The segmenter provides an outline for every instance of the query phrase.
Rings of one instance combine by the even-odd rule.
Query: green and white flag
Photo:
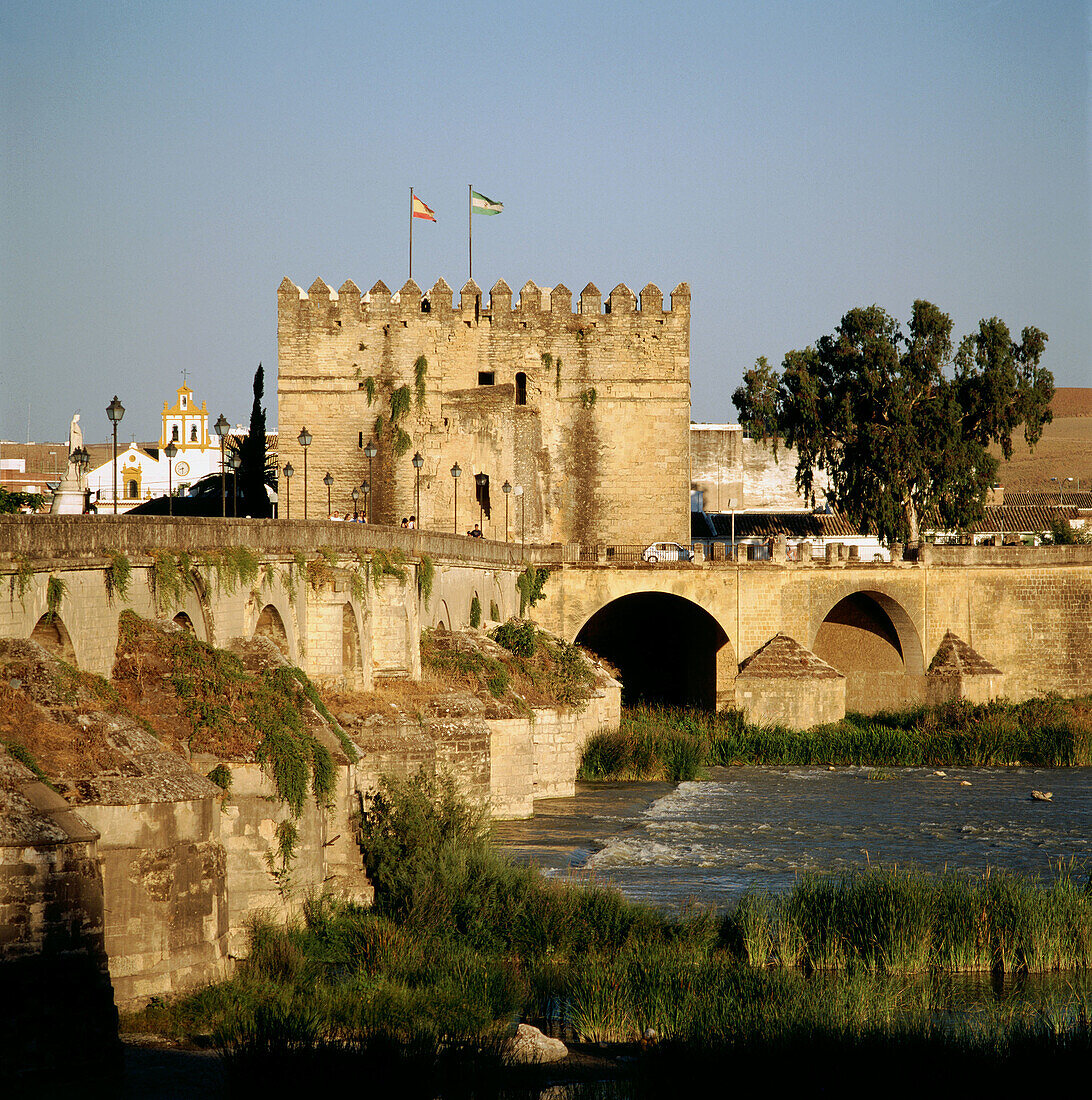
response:
[[[503,209],[503,203],[495,201],[473,190],[471,192],[471,206],[473,211],[481,214],[492,215],[499,214]]]

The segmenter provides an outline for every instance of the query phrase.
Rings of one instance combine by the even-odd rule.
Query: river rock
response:
[[[514,1062],[525,1064],[536,1064],[556,1062],[568,1056],[567,1046],[560,1040],[548,1037],[536,1027],[520,1023],[511,1045],[511,1054]]]

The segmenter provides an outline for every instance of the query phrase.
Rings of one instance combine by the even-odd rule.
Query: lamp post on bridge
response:
[[[453,530],[456,535],[458,533],[457,510],[457,500],[458,480],[462,473],[462,471],[457,462],[452,467],[450,472],[453,479]]]
[[[360,495],[360,489],[356,486],[354,486],[351,491],[351,495],[354,511],[353,518],[355,522],[359,519],[358,510],[358,503]]]
[[[508,543],[509,539],[508,518],[509,520],[509,497],[513,490],[513,487],[507,479],[506,479],[502,486],[502,490],[505,498],[505,542]]]
[[[231,425],[222,412],[213,427],[220,439],[221,459],[221,486],[222,508],[222,517],[226,517],[226,489],[225,466],[225,445],[226,437]]]
[[[412,464],[415,470],[416,479],[415,490],[415,523],[419,529],[421,525],[420,493],[420,473],[424,463],[424,460],[419,451],[414,454],[412,460]]]
[[[304,516],[305,522],[308,518],[307,451],[312,442],[313,438],[304,425],[298,436],[298,442],[303,449],[304,459],[303,485],[304,499]]]
[[[112,424],[113,442],[112,481],[113,513],[117,515],[117,433],[118,425],[126,412],[116,393],[106,410],[107,414]]]
[[[173,462],[179,450],[172,439],[167,444],[164,449],[164,454],[168,461],[168,512],[169,516],[173,516],[173,499],[172,484]]]
[[[290,480],[295,472],[290,462],[284,466],[283,471],[285,482],[286,508],[286,519],[290,521]]]
[[[323,482],[327,488],[328,508],[328,520],[332,517],[331,494],[331,490],[334,480],[328,470],[325,476],[324,475]]]
[[[368,460],[368,476],[366,484],[370,486],[373,477],[372,466],[372,462],[377,454],[377,448],[373,440],[369,440],[368,444],[364,447],[364,453]],[[370,497],[366,488],[365,493],[365,508],[366,522],[372,523],[370,512]]]

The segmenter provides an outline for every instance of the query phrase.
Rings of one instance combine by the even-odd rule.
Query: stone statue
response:
[[[77,448],[82,447],[83,440],[82,430],[79,425],[80,414],[78,413],[73,415],[70,425],[69,454],[71,455]]]

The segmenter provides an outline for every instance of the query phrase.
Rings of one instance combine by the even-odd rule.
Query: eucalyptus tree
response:
[[[1029,448],[1035,446],[1049,420],[1054,387],[1051,373],[1039,365],[1048,337],[1035,327],[1025,327],[1017,344],[1002,319],[984,320],[953,349],[951,318],[929,302],[917,300],[906,332],[879,305],[849,310],[834,331],[806,349],[787,352],[779,373],[761,357],[732,396],[745,431],[777,449],[781,441],[797,450],[796,487],[814,501],[814,472],[822,470],[829,476],[828,502],[851,518],[861,530],[889,540],[918,540],[923,517],[939,528],[963,529],[982,516],[986,492],[995,482],[1000,461],[988,449],[996,443],[1007,460],[1013,452],[1013,434],[1020,426]]]

